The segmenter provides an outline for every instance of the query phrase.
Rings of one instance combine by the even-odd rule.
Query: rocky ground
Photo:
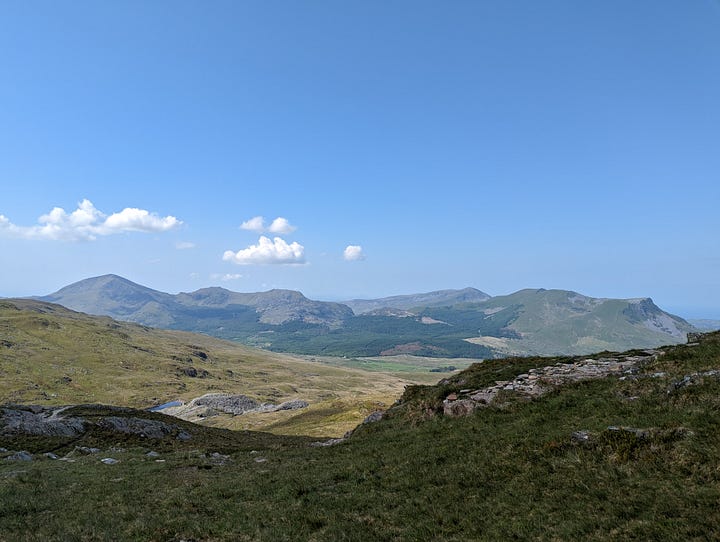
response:
[[[517,393],[529,397],[540,396],[557,387],[568,383],[591,379],[602,378],[612,375],[623,377],[635,374],[641,365],[655,358],[661,352],[654,350],[647,350],[638,355],[591,358],[571,363],[556,363],[552,365],[531,369],[527,373],[519,375],[512,380],[504,381],[496,381],[494,385],[480,389],[464,389],[449,395],[444,400],[443,411],[446,416],[457,416],[470,414],[477,409],[498,403],[498,396],[503,392]]]
[[[284,410],[295,410],[305,408],[310,404],[305,400],[292,400],[277,404],[267,402],[263,403],[241,394],[208,393],[182,404],[162,409],[162,413],[193,421],[200,418],[212,417],[221,413],[229,414],[236,416],[244,414],[274,412]]]

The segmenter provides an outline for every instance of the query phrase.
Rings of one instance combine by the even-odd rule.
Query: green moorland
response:
[[[442,399],[462,388],[477,388],[571,358],[511,358],[478,363],[435,386],[408,387],[401,402],[379,422],[361,426],[347,441],[328,447],[309,447],[307,439],[204,428],[191,441],[166,443],[127,439],[118,442],[91,435],[80,444],[100,446],[101,454],[82,455],[72,451],[77,444],[14,439],[11,448],[40,452],[52,445],[58,455],[69,454],[66,461],[37,458],[28,462],[0,460],[0,538],[10,541],[83,540],[249,540],[383,541],[448,540],[710,540],[720,538],[720,377],[710,370],[720,369],[720,333],[703,336],[699,344],[667,347],[630,377],[616,376],[568,384],[530,400],[508,393],[501,403],[460,418],[442,416]],[[110,456],[120,461],[108,466],[98,459]],[[577,431],[586,431],[587,439],[572,438]],[[150,448],[161,455],[156,459],[145,455]]]
[[[327,363],[312,362],[288,355],[265,351],[199,334],[177,331],[167,331],[74,312],[58,305],[37,301],[0,299],[0,403],[56,405],[99,403],[144,408],[176,400],[188,401],[206,393],[244,394],[260,401],[276,403],[297,399],[308,401],[310,405],[307,409],[235,416],[221,415],[205,418],[204,424],[236,429],[252,429],[280,431],[286,434],[313,434],[319,436],[340,436],[363,420],[370,412],[388,406],[400,395],[406,384],[437,381],[437,374],[420,365],[412,372],[392,369],[370,373],[350,367],[335,367]]]

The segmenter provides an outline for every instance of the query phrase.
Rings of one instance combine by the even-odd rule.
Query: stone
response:
[[[466,416],[473,413],[478,408],[478,404],[474,401],[470,399],[465,399],[444,403],[443,414],[450,417],[455,417]]]
[[[103,419],[97,425],[102,428],[153,439],[160,439],[173,434],[180,429],[176,426],[161,421],[132,417],[117,417],[111,416]]]
[[[120,461],[116,459],[107,457],[109,458],[105,458],[101,459],[101,462],[104,464],[109,465],[113,465],[119,463]]]
[[[285,410],[293,410],[305,408],[309,406],[309,402],[302,400],[292,400],[290,401],[284,402],[277,406],[276,410],[280,411]]]
[[[11,461],[32,461],[33,457],[31,453],[27,451],[19,451],[5,458],[6,460]]]
[[[365,424],[374,423],[381,420],[384,416],[384,412],[382,411],[377,411],[373,412],[364,419],[362,423]]]
[[[496,393],[489,391],[479,391],[476,393],[471,395],[470,398],[474,401],[481,404],[489,405],[496,395]]]
[[[65,409],[52,409],[34,405],[24,407],[0,408],[0,427],[0,434],[9,435],[15,435],[19,434],[39,436],[53,436],[68,437],[79,436],[85,432],[85,420],[73,417],[63,418],[58,415]]]
[[[101,451],[99,448],[90,447],[82,446],[76,446],[74,450],[78,451],[83,454],[88,455],[98,453]]]
[[[342,442],[345,442],[346,438],[333,438],[326,441],[320,441],[312,442],[309,446],[316,447],[323,447],[332,446],[338,444]]]
[[[589,441],[590,437],[590,433],[588,431],[584,430],[579,430],[581,431],[576,431],[571,434],[571,440],[575,442],[579,442],[580,443]]]

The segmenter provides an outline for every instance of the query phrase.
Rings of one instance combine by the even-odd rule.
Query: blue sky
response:
[[[0,296],[45,294],[82,278],[112,272],[169,293],[217,284],[240,292],[290,287],[318,299],[370,297],[471,285],[496,296],[527,287],[563,288],[598,297],[652,297],[662,307],[689,317],[720,317],[720,3],[714,0],[489,1],[239,2],[130,1],[129,2],[8,1],[0,5]]]

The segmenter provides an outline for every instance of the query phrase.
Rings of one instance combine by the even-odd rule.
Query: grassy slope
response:
[[[453,419],[427,413],[438,408],[443,397],[457,386],[491,383],[558,360],[535,358],[497,360],[474,366],[444,386],[411,388],[406,394],[406,402],[387,419],[359,430],[348,442],[328,448],[309,448],[296,441],[283,448],[258,446],[256,454],[239,445],[231,455],[232,462],[222,466],[209,466],[200,454],[213,448],[210,440],[200,450],[163,453],[164,464],[147,459],[138,447],[115,454],[122,462],[108,467],[92,456],[78,457],[76,463],[40,460],[30,463],[0,462],[0,529],[6,540],[358,540],[709,540],[720,536],[720,380],[708,377],[668,395],[671,383],[692,372],[720,368],[720,334],[714,334],[695,347],[675,347],[643,369],[637,380],[610,378],[569,385],[532,401],[511,401],[503,408],[492,407],[465,418]],[[628,431],[608,431],[610,425],[650,429],[650,437],[640,438]],[[586,444],[573,443],[571,433],[580,430],[591,431],[592,439]]]
[[[547,355],[565,353],[581,355],[603,350],[619,351],[631,348],[649,348],[683,340],[648,328],[625,312],[630,307],[627,300],[604,300],[588,298],[565,290],[523,290],[510,295],[496,297],[482,303],[461,303],[450,306],[418,307],[413,309],[417,314],[447,323],[427,325],[412,317],[401,318],[377,315],[363,315],[346,320],[343,326],[330,331],[322,326],[297,325],[278,327],[271,333],[256,334],[252,331],[237,338],[280,351],[320,355],[368,357],[390,352],[430,356],[480,358],[497,357],[498,352]],[[220,322],[208,322],[207,332],[215,334]],[[677,322],[681,329],[693,329],[685,323]],[[235,337],[227,327],[222,333],[229,333],[228,337]]]
[[[531,354],[556,355],[560,353],[581,355],[587,353],[605,350],[619,351],[632,348],[650,348],[673,342],[682,342],[669,336],[644,327],[641,323],[632,323],[623,312],[628,306],[627,301],[617,299],[595,300],[562,290],[523,290],[507,296],[498,296],[482,304],[483,308],[519,306],[517,317],[509,327],[521,334],[523,338],[507,340],[507,349]],[[586,300],[576,305],[572,300],[576,297]]]
[[[0,403],[51,404],[102,403],[144,408],[176,399],[188,400],[208,392],[242,393],[263,401],[280,402],[296,398],[308,400],[312,405],[306,410],[242,416],[206,418],[206,423],[235,429],[248,428],[260,429],[277,423],[283,432],[325,435],[340,435],[352,428],[380,404],[391,404],[412,379],[381,373],[371,373],[305,361],[291,356],[258,350],[238,344],[191,333],[159,330],[73,312],[56,305],[33,301],[1,300],[0,308]],[[181,373],[187,367],[209,372],[206,378],[191,378]],[[316,423],[311,431],[306,421],[309,412]],[[297,416],[297,428],[291,420]]]

